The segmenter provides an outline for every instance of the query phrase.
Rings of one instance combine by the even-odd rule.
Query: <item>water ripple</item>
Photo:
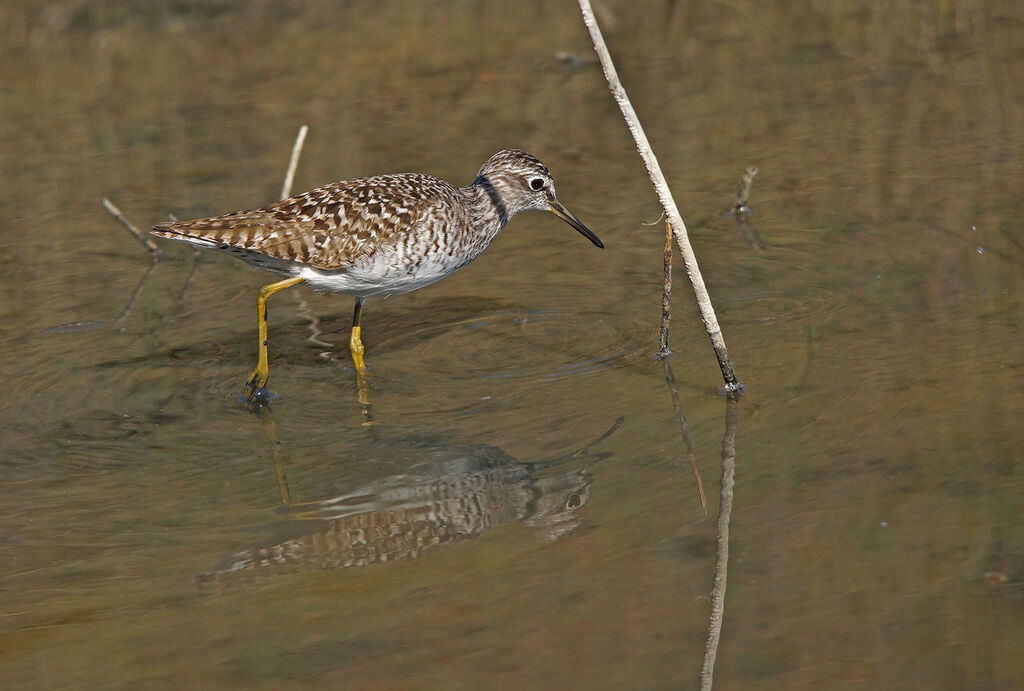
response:
[[[454,380],[485,378],[543,382],[590,375],[629,364],[644,358],[653,347],[654,334],[650,326],[595,311],[526,311],[502,310],[460,320],[431,323],[420,327],[393,331],[373,348],[378,373],[388,378],[401,378],[406,375],[425,372]]]

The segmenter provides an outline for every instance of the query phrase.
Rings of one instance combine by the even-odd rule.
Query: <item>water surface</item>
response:
[[[292,4],[67,3],[9,3],[0,13],[0,272],[0,368],[5,426],[0,444],[0,670],[13,687],[688,688],[697,684],[709,612],[726,404],[711,350],[680,270],[676,271],[671,360],[692,452],[689,456],[656,351],[663,246],[659,206],[597,66],[573,3]],[[1022,526],[1022,210],[1024,13],[1011,1],[936,4],[862,3],[599,4],[610,49],[677,197],[745,393],[736,411],[736,478],[726,610],[714,681],[720,688],[1013,688],[1024,675],[1024,530]],[[372,386],[369,411],[357,400],[346,348],[352,300],[293,288],[271,300],[272,416],[257,418],[236,401],[255,358],[255,292],[268,278],[235,260],[165,245],[169,258],[157,264],[99,205],[108,196],[138,225],[259,206],[275,199],[299,125],[311,126],[295,187],[388,171],[423,170],[465,185],[490,153],[512,145],[533,151],[552,169],[561,197],[608,245],[600,252],[549,214],[518,216],[477,262],[426,290],[367,303],[362,322]],[[210,578],[264,550],[316,543],[318,558],[251,577]],[[746,165],[759,166],[749,205],[762,249],[725,214]],[[702,509],[691,457],[709,501]]]

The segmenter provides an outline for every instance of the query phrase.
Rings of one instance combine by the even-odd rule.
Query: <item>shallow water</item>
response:
[[[697,685],[709,612],[727,400],[683,272],[676,268],[671,360],[688,437],[684,440],[657,350],[663,231],[659,207],[571,3],[327,4],[68,3],[10,3],[0,10],[0,273],[0,376],[5,386],[0,464],[0,670],[11,687],[688,688]],[[740,379],[749,387],[735,411],[736,470],[725,615],[714,678],[719,688],[1015,688],[1024,675],[1024,530],[1020,521],[1024,247],[1019,230],[1024,132],[1024,14],[1014,2],[890,3],[698,4],[602,2],[600,18],[621,75],[660,158],[687,226]],[[156,263],[99,205],[108,196],[139,226],[261,205],[275,199],[297,128],[310,125],[295,189],[383,171],[421,170],[464,184],[494,150],[519,145],[551,167],[561,199],[606,242],[601,252],[549,214],[518,216],[479,260],[431,288],[366,304],[363,319],[372,404],[359,404],[346,346],[352,299],[291,288],[271,299],[272,413],[257,418],[236,401],[255,359],[255,292],[269,277],[231,259],[164,244],[168,259]],[[747,164],[759,166],[749,205],[762,248],[725,213]],[[703,510],[691,459],[708,500]]]

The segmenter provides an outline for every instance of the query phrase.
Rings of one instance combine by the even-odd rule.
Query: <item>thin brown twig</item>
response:
[[[671,318],[670,306],[671,302],[672,278],[672,233],[671,224],[666,221],[666,230],[663,260],[664,275],[663,280],[662,313],[659,334],[659,349],[655,357],[662,360],[672,357],[673,354],[669,347],[669,330]]]
[[[163,253],[153,240],[139,231],[109,199],[103,197],[102,202],[105,209],[117,220],[138,240],[154,255],[159,258],[163,256]]]
[[[712,343],[722,373],[725,393],[741,392],[743,388],[736,376],[726,349],[726,345],[683,222],[663,174],[636,113],[619,79],[596,19],[589,0],[578,0],[584,23],[588,30],[611,93],[619,107],[647,168],[649,175],[664,209],[682,257],[706,331]]]

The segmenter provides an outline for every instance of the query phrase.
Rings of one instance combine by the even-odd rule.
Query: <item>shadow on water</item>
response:
[[[376,478],[351,487],[351,480],[339,479],[333,495],[319,500],[295,501],[287,479],[286,461],[278,437],[273,411],[265,406],[257,412],[271,448],[282,512],[289,520],[284,532],[295,534],[269,546],[254,547],[233,554],[212,570],[195,576],[200,587],[238,585],[277,575],[344,568],[418,558],[441,547],[478,536],[501,525],[519,521],[532,528],[540,541],[553,542],[578,529],[581,519],[576,513],[587,503],[592,476],[589,468],[612,454],[590,452],[592,447],[610,437],[624,421],[621,417],[602,435],[572,453],[552,459],[522,463],[495,446],[461,443],[439,435],[386,435],[369,426],[365,438],[352,449],[353,456],[383,459]],[[584,465],[565,470],[564,465],[586,460]]]

